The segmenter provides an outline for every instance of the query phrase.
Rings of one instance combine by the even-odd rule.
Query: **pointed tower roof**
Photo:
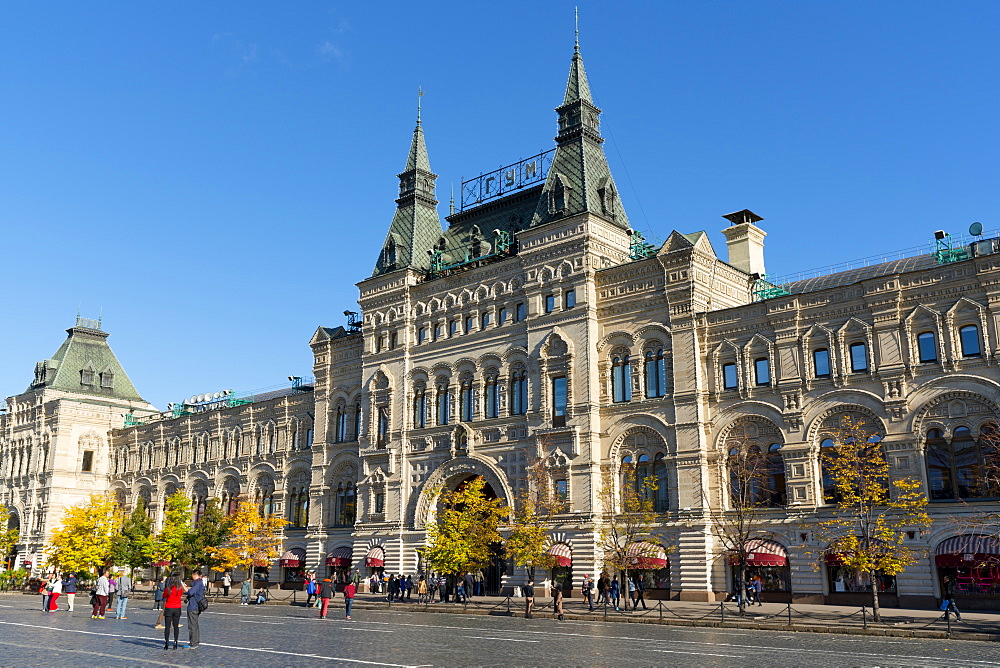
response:
[[[123,400],[144,402],[129,378],[117,357],[106,341],[109,334],[101,330],[101,321],[78,317],[74,327],[67,329],[68,337],[52,357],[36,364],[34,381],[25,392],[48,388]]]
[[[420,115],[419,97],[417,119],[404,171],[398,175],[400,182],[397,208],[375,267],[374,276],[405,268],[423,270],[429,268],[429,257],[426,252],[435,245],[442,234],[442,230],[436,206],[435,192],[437,175],[431,171]]]
[[[599,127],[601,110],[594,105],[578,41],[572,58],[563,104],[557,108],[559,131],[555,139],[557,148],[531,224],[537,225],[584,212],[595,214],[624,229],[630,226],[602,147],[603,141]]]

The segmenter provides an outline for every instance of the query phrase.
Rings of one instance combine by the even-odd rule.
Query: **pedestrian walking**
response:
[[[553,598],[553,606],[557,619],[561,621],[564,620],[563,604],[564,596],[563,590],[559,583],[553,582],[551,586],[551,594]]]
[[[46,576],[46,579],[42,579],[38,590],[42,598],[42,611],[48,611],[51,591],[50,582],[52,576]]]
[[[408,591],[406,578],[401,574],[398,577],[398,582],[399,590],[398,599],[401,603],[406,597],[407,591]]]
[[[109,595],[107,608],[110,609],[114,608],[116,604],[117,584],[114,571],[109,571],[108,579],[109,587],[108,585]]]
[[[634,578],[628,578],[626,581],[628,592],[629,599],[631,600],[633,610],[637,609],[637,586],[635,582]]]
[[[320,611],[320,619],[327,619],[328,608],[330,600],[335,594],[335,587],[330,578],[325,578],[320,585],[319,595],[321,604]]]
[[[456,603],[462,603],[466,601],[466,596],[465,581],[462,576],[459,576],[456,584],[455,599]]]
[[[343,591],[345,598],[346,619],[351,619],[351,615],[353,602],[356,592],[356,587],[353,582],[346,584]]]
[[[529,619],[533,617],[532,613],[534,605],[534,589],[533,580],[530,580],[523,588],[523,592],[525,599],[525,618]]]
[[[944,597],[941,608],[944,611],[954,613],[957,621],[961,622],[961,614],[955,602],[956,588],[956,582],[950,575],[946,575],[943,581]]]
[[[395,575],[390,575],[388,582],[387,587],[386,597],[389,602],[393,601],[395,595],[398,594],[398,582]]]
[[[163,606],[164,580],[163,578],[159,578],[155,584],[153,592],[154,604],[153,610],[162,610]]]
[[[57,602],[63,590],[63,584],[61,579],[57,576],[53,576],[49,584],[50,592],[48,613],[59,611]]]
[[[123,573],[117,580],[117,592],[116,615],[116,619],[126,619],[126,610],[129,598],[132,592],[133,584],[131,577],[127,573]]]
[[[105,619],[105,616],[108,604],[109,592],[109,581],[108,577],[104,575],[103,569],[98,569],[99,576],[93,591],[92,602],[93,606],[92,615],[92,619]]]
[[[448,585],[448,579],[445,575],[441,575],[438,579],[437,583],[438,587],[440,601],[444,603],[448,602],[448,593],[447,589]]]
[[[475,574],[475,596],[482,596],[484,593],[484,586],[485,578],[482,570],[477,570]]]
[[[610,584],[608,594],[610,598],[612,606],[615,610],[620,610],[620,585],[617,574],[615,575]]]
[[[78,580],[74,573],[69,573],[66,578],[63,584],[63,591],[66,597],[66,600],[69,613],[74,611],[75,598],[77,590]]]
[[[583,577],[583,581],[581,587],[581,592],[586,603],[587,603],[589,611],[594,612],[594,600],[595,584],[592,578],[591,578],[586,573]]]
[[[414,587],[414,583],[412,579],[412,575],[407,575],[405,583],[406,597],[406,601],[410,603]]]
[[[372,574],[369,580],[369,593],[379,593],[379,579],[377,574]]]
[[[419,578],[417,585],[418,597],[418,603],[426,603],[428,600],[428,595],[429,591],[427,582],[422,574]]]
[[[607,594],[609,582],[607,577],[607,573],[602,573],[598,580],[597,584],[598,598],[597,603],[598,605],[605,604],[608,602]]]
[[[317,584],[311,576],[306,583],[306,590],[307,596],[306,607],[310,607],[313,598],[317,596]]]
[[[755,575],[752,579],[751,582],[753,589],[754,595],[754,599],[758,606],[762,606],[761,596],[763,585],[762,579],[759,575]]]
[[[466,572],[464,578],[464,591],[466,600],[470,599],[475,593],[475,579],[474,575],[470,572]]]
[[[223,575],[221,582],[222,582],[223,594],[224,598],[228,598],[230,594],[230,590],[232,583],[232,578],[230,572],[226,571]]]
[[[249,605],[252,592],[252,582],[248,577],[241,585],[240,593],[241,599],[241,605]]]
[[[641,574],[637,574],[635,577],[635,581],[637,594],[637,599],[639,603],[641,603],[642,607],[644,610],[648,609],[645,602],[644,597],[644,593],[646,589],[644,581]],[[633,605],[634,610],[636,605]]]
[[[194,649],[198,647],[200,643],[200,636],[199,617],[201,613],[203,603],[207,606],[205,599],[205,584],[200,570],[193,571],[193,581],[191,586],[187,592],[187,616],[189,631],[189,643],[184,647],[187,649]]]
[[[169,649],[169,644],[171,628],[173,629],[173,650],[178,648],[179,623],[182,607],[182,598],[187,589],[177,572],[173,572],[165,583],[163,603],[164,627],[164,650]]]

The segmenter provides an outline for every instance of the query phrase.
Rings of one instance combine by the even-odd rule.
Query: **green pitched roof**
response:
[[[49,388],[124,400],[143,401],[107,341],[109,334],[93,327],[82,326],[78,320],[78,325],[67,330],[68,337],[52,357],[36,364],[35,380],[27,391]]]

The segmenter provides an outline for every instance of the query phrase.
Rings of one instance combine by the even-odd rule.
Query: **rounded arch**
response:
[[[719,415],[715,422],[714,428],[710,439],[717,444],[724,442],[728,431],[734,428],[735,424],[744,418],[750,418],[756,420],[763,420],[772,424],[777,431],[781,434],[784,423],[782,415],[773,405],[762,401],[748,400],[734,405],[728,408]]]
[[[827,409],[812,420],[808,430],[808,441],[812,449],[817,451],[824,432],[829,431],[834,431],[840,428],[841,420],[844,415],[850,415],[856,420],[860,419],[868,431],[882,435],[886,435],[885,421],[867,406],[856,404],[842,404]]]
[[[634,342],[634,338],[629,332],[618,330],[606,334],[600,341],[597,346],[598,352],[602,354],[611,349],[620,348],[630,349]]]
[[[611,442],[608,455],[608,459],[613,462],[617,462],[623,454],[623,450],[635,447],[628,441],[634,441],[637,435],[642,435],[648,440],[645,448],[651,452],[658,449],[664,451],[668,454],[675,454],[676,450],[675,446],[668,437],[671,428],[653,415],[645,414],[633,414],[613,425],[609,431]]]
[[[497,494],[510,501],[514,498],[512,490],[503,471],[497,467],[492,461],[472,455],[468,455],[454,458],[435,469],[420,488],[415,515],[415,527],[424,528],[434,503],[439,496],[433,492],[444,488],[450,483],[479,475],[492,487]]]

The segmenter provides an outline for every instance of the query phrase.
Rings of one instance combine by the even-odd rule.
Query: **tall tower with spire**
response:
[[[403,172],[399,174],[399,196],[396,200],[397,208],[374,270],[373,277],[403,268],[422,270],[429,268],[429,259],[425,251],[435,245],[442,231],[437,209],[438,202],[435,191],[437,175],[431,171],[422,125],[420,105],[421,91],[418,96],[417,119],[406,164]]]
[[[563,102],[557,109],[559,130],[555,139],[557,147],[538,206],[532,220],[532,226],[585,212],[600,216],[625,229],[630,227],[602,147],[604,140],[600,133],[600,110],[593,102],[577,38]]]

